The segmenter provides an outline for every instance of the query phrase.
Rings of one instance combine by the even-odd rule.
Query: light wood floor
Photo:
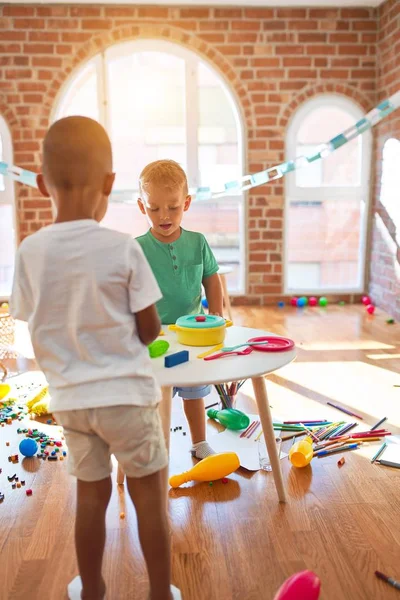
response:
[[[170,492],[170,506],[173,529],[173,580],[182,590],[184,600],[271,600],[282,581],[296,571],[311,569],[322,579],[321,600],[398,600],[400,593],[374,578],[376,568],[400,580],[400,471],[369,464],[376,447],[368,446],[358,453],[347,453],[344,468],[337,468],[337,457],[315,460],[309,468],[295,471],[285,459],[282,464],[289,497],[287,505],[278,504],[271,474],[239,472],[231,476],[228,484],[198,484]],[[388,427],[395,433],[400,434],[400,388],[393,387],[400,384],[400,325],[387,325],[383,313],[370,319],[360,307],[335,307],[326,309],[235,309],[235,323],[259,327],[295,338],[299,349],[298,360],[269,378],[269,394],[274,413],[289,419],[338,417],[338,412],[325,405],[328,400],[337,401],[363,415],[365,423],[370,425],[381,417],[388,416]],[[0,428],[0,491],[6,492],[6,499],[0,506],[0,600],[64,600],[66,585],[76,573],[73,539],[74,498],[75,484],[67,474],[66,463],[41,463],[37,470],[25,464],[16,465],[35,493],[30,499],[20,490],[11,491],[6,478],[10,470],[7,457],[18,446],[17,425]],[[143,600],[146,596],[146,575],[139,550],[134,511],[124,491],[115,487],[107,518],[108,536],[104,567],[110,600]],[[171,434],[171,472],[179,472],[192,465],[188,452],[190,438],[178,432]],[[245,386],[240,406],[253,410],[250,386]],[[173,426],[182,425],[186,429],[179,402],[174,407]],[[120,511],[126,512],[126,520],[119,520]]]

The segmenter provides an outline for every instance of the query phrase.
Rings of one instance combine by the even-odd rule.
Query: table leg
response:
[[[268,452],[270,459],[275,484],[280,502],[286,502],[286,494],[282,474],[280,461],[275,440],[275,433],[273,428],[273,424],[267,393],[266,382],[264,377],[252,378],[253,387],[257,403],[261,424],[265,439]]]
[[[171,408],[172,406],[172,387],[162,387],[162,398],[159,407],[159,411],[162,423],[163,431],[167,448],[169,454],[170,438]],[[118,485],[123,485],[124,483],[125,476],[121,466],[118,463],[117,480]]]
[[[222,276],[220,273],[220,278],[223,290],[223,298],[229,319],[232,320],[232,315],[230,299],[227,283],[226,276],[222,274]]]

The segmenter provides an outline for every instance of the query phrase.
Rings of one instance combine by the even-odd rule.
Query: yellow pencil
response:
[[[263,433],[262,429],[255,439],[255,441],[258,441],[262,435]]]

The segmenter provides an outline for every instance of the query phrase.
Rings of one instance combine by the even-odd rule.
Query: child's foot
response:
[[[215,452],[207,442],[208,441],[203,441],[192,445],[191,452],[192,456],[196,458],[201,460],[205,458],[214,454],[215,454]]]
[[[81,578],[77,575],[68,586],[68,599],[71,600],[81,600],[82,584]]]
[[[182,596],[180,590],[176,587],[172,585],[171,584],[171,588],[172,600],[182,600]]]

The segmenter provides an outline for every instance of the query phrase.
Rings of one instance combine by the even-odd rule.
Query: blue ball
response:
[[[38,445],[36,441],[34,439],[30,438],[26,438],[21,441],[19,445],[19,449],[20,453],[26,457],[30,457],[34,456],[38,449]]]
[[[297,301],[297,305],[298,307],[302,307],[306,306],[307,302],[307,298],[303,297],[299,297]]]
[[[278,303],[278,307],[281,308],[285,306],[285,302],[283,301],[279,301]]]
[[[202,301],[202,306],[207,309],[208,309],[208,302],[206,298],[203,298]]]

